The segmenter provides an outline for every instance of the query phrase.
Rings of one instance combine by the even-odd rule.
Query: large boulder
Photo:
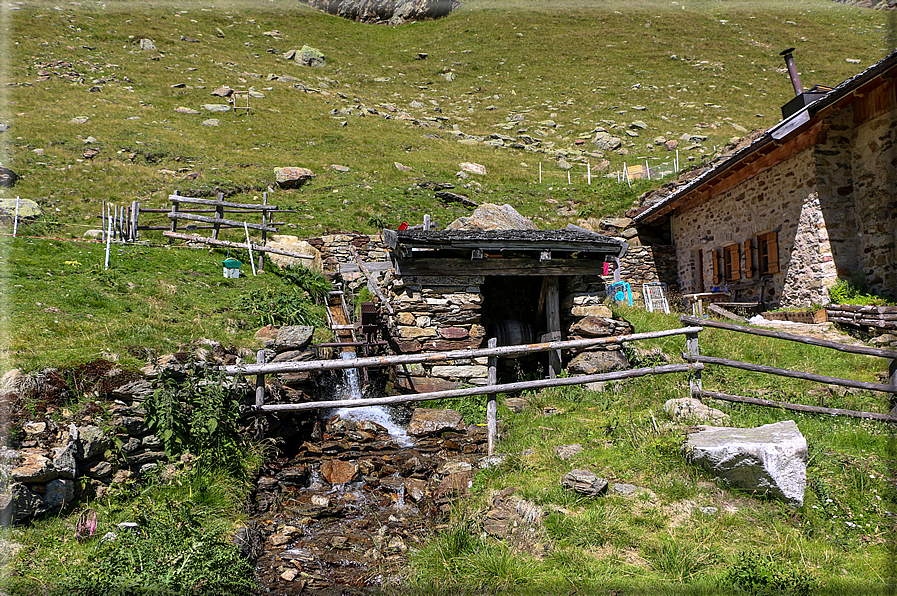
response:
[[[801,506],[803,501],[806,484],[807,443],[794,421],[790,420],[748,429],[724,427],[699,427],[700,431],[690,435],[683,448],[688,461],[705,469],[730,484],[746,491],[774,497]]]
[[[41,215],[42,211],[38,203],[32,200],[19,198],[18,203],[18,215],[19,219],[28,218],[35,218]],[[14,199],[5,198],[0,200],[0,216],[9,217],[15,217],[17,209],[16,204],[18,200]],[[1,182],[0,186],[5,186]]]
[[[301,265],[317,272],[323,272],[323,265],[321,253],[306,241],[290,235],[273,235],[266,243],[266,247],[273,248],[314,257],[313,259],[304,259],[269,253],[267,257],[270,261],[282,269],[291,267],[297,265]]]
[[[301,0],[307,4],[317,9],[345,18],[362,22],[387,22],[394,25],[409,21],[439,18],[448,14],[461,4],[456,0]]]
[[[517,212],[514,208],[507,204],[502,206],[489,203],[483,203],[468,217],[461,217],[447,226],[446,230],[536,230],[539,228],[534,223]]]
[[[301,167],[276,167],[274,170],[276,183],[282,188],[298,188],[316,176],[311,170]]]

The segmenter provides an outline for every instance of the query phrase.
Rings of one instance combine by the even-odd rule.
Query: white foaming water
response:
[[[383,406],[367,406],[352,408],[338,408],[335,413],[345,420],[359,421],[371,421],[382,426],[387,429],[391,437],[400,445],[407,446],[411,444],[411,440],[404,429],[396,424]],[[359,370],[355,368],[344,369],[342,388],[345,394],[344,400],[356,400],[362,398]],[[341,353],[341,359],[356,359],[355,352],[345,351]]]

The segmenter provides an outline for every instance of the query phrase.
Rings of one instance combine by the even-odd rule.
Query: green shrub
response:
[[[285,281],[307,292],[310,298],[316,303],[325,303],[328,294],[333,288],[332,284],[324,274],[312,270],[300,265],[296,265],[282,270],[275,271],[278,276]]]
[[[148,424],[163,443],[167,454],[172,457],[188,452],[211,464],[223,467],[236,474],[242,473],[243,439],[238,431],[237,422],[241,395],[233,380],[220,373],[213,373],[201,367],[190,365],[183,379],[164,372],[157,379],[153,395],[145,403]]]
[[[753,596],[809,596],[821,588],[821,583],[811,571],[787,561],[775,560],[770,554],[742,553],[735,564],[729,569],[723,579],[727,585]]]
[[[869,293],[864,280],[859,279],[851,282],[842,279],[829,289],[829,296],[832,304],[876,305],[881,306],[895,304],[881,296]]]
[[[256,317],[261,325],[301,325],[324,326],[324,319],[321,308],[311,304],[301,291],[295,288],[284,289],[265,289],[252,291],[240,297],[237,301],[236,308]]]

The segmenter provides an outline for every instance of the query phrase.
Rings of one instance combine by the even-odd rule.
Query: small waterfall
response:
[[[401,446],[407,446],[411,444],[411,440],[404,429],[395,423],[387,410],[382,406],[368,406],[352,408],[339,408],[335,413],[345,420],[362,421],[372,421],[386,428],[393,439]],[[343,370],[343,384],[344,400],[353,400],[362,399],[362,395],[359,368],[349,368]],[[340,359],[355,359],[357,353],[350,351],[343,351]]]

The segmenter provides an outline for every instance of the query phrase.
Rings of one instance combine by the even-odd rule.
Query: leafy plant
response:
[[[874,305],[881,306],[895,304],[881,296],[869,293],[864,280],[860,279],[851,282],[842,279],[829,289],[829,296],[832,303],[837,304]]]
[[[166,453],[171,457],[176,457],[184,453],[191,453],[203,461],[226,468],[237,474],[242,473],[241,458],[244,439],[240,436],[237,424],[241,394],[233,380],[197,365],[188,365],[186,377],[180,378],[164,371],[155,384],[155,391],[145,404],[148,424],[163,443]]]
[[[316,303],[321,303],[326,301],[327,295],[332,289],[332,284],[328,278],[323,274],[312,270],[300,265],[296,265],[282,270],[276,270],[277,275],[287,282],[306,291],[311,299]]]
[[[775,560],[769,554],[749,553],[742,553],[726,573],[723,581],[730,586],[754,596],[807,596],[816,592],[823,585],[810,570],[798,566],[788,561]]]
[[[257,317],[261,325],[271,324],[276,325],[301,325],[322,326],[324,322],[321,308],[310,303],[299,289],[295,288],[271,289],[254,290],[241,296],[236,303],[236,308]]]

